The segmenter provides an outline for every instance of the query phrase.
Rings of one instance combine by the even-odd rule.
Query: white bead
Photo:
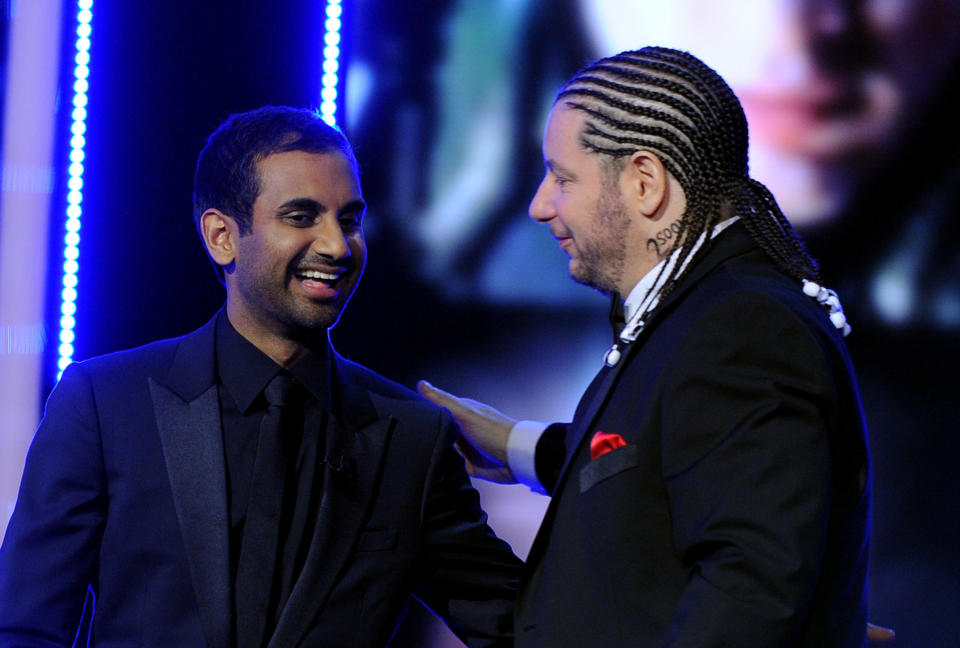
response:
[[[846,323],[845,314],[841,311],[831,313],[830,318],[831,321],[836,328],[842,330]]]
[[[840,302],[836,295],[830,295],[826,302],[832,312],[838,311],[842,310]]]
[[[844,324],[842,332],[844,337],[848,336],[852,330],[850,325],[848,324]]]
[[[620,361],[621,355],[619,348],[617,346],[613,346],[607,353],[605,357],[605,362],[607,366],[613,367]]]
[[[804,279],[803,282],[803,292],[808,296],[813,298],[817,297],[820,290],[820,286],[814,282]]]

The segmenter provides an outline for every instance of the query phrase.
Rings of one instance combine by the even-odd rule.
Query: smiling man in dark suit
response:
[[[190,335],[70,365],[51,395],[27,459],[19,498],[0,552],[0,646],[72,645],[88,591],[96,597],[91,643],[166,647],[383,646],[390,638],[410,594],[417,595],[471,646],[509,645],[518,560],[488,528],[459,456],[451,449],[454,429],[448,414],[409,391],[337,355],[327,337],[359,281],[366,258],[362,221],[365,211],[355,158],[345,137],[310,111],[268,107],[230,117],[209,139],[198,160],[193,201],[197,228],[228,292],[225,307],[207,324]]]
[[[870,498],[870,468],[865,425],[854,374],[843,339],[849,329],[835,294],[821,286],[817,268],[767,189],[748,175],[746,121],[736,96],[716,73],[690,54],[663,48],[646,48],[590,63],[561,89],[549,115],[543,145],[546,173],[530,205],[530,217],[547,226],[568,256],[572,278],[612,295],[618,320],[615,342],[569,423],[546,427],[515,421],[481,404],[452,396],[422,382],[421,393],[452,410],[463,428],[462,448],[475,474],[497,481],[526,483],[549,492],[551,501],[527,559],[515,620],[518,646],[661,647],[855,647],[864,644]]]

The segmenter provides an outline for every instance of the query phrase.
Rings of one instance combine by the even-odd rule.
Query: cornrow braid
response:
[[[651,150],[682,186],[688,203],[678,223],[678,261],[663,269],[657,283],[662,283],[660,305],[691,267],[684,262],[692,253],[701,235],[710,232],[715,224],[734,214],[740,217],[753,239],[778,266],[798,280],[820,281],[818,263],[810,256],[769,190],[761,183],[748,177],[748,134],[746,118],[734,92],[716,72],[687,52],[659,47],[649,47],[604,58],[585,67],[562,87],[555,100],[587,114],[580,144],[589,150],[617,162],[640,150]]]

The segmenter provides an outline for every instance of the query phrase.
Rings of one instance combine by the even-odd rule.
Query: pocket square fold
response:
[[[627,445],[627,443],[621,435],[614,433],[610,433],[599,430],[591,437],[590,448],[591,460],[595,460],[599,457],[613,450]]]

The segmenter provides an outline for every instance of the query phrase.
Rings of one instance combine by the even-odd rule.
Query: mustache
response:
[[[290,267],[295,271],[320,267],[325,267],[337,269],[350,269],[354,267],[355,262],[352,256],[336,259],[328,255],[316,254],[310,254],[294,260]]]

